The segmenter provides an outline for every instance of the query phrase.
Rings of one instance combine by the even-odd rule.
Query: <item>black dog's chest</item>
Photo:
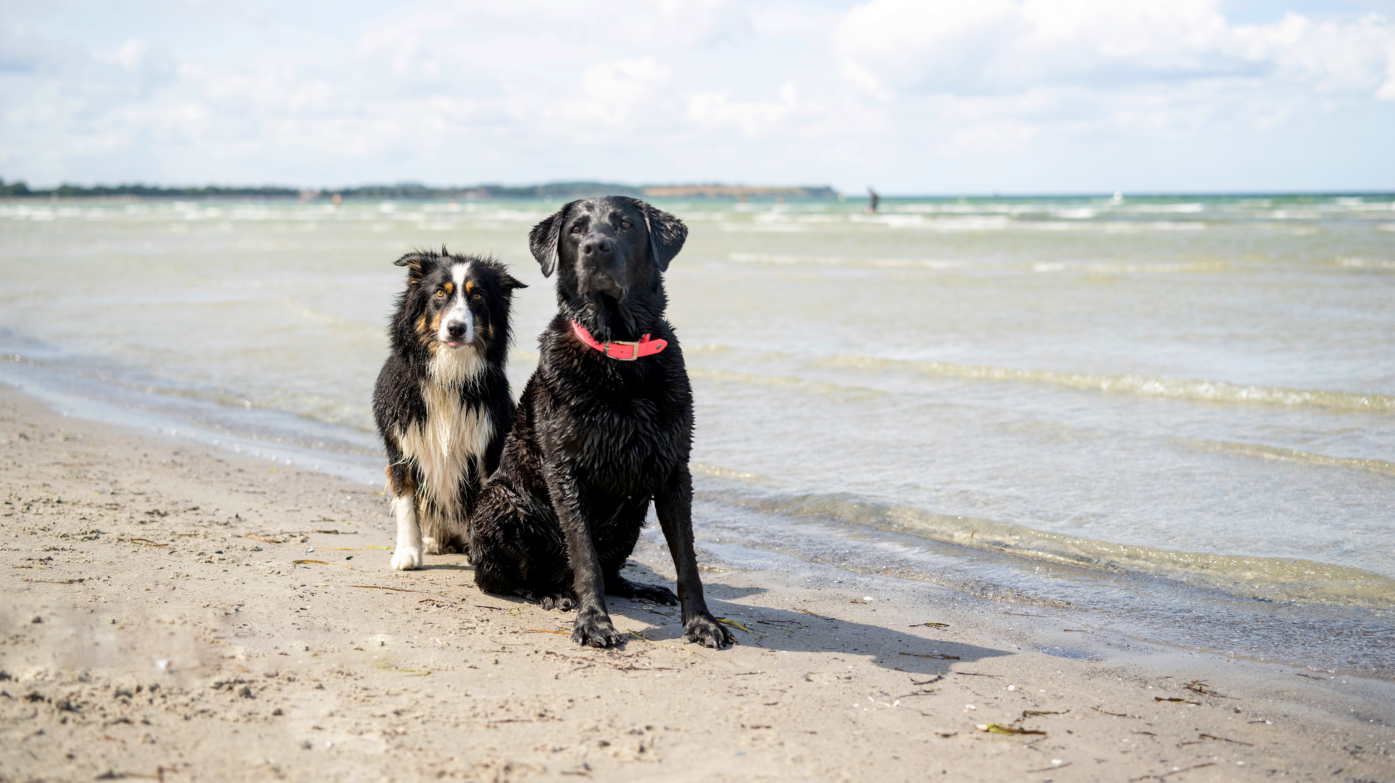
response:
[[[685,451],[687,433],[672,416],[666,416],[658,401],[645,397],[624,397],[598,403],[593,400],[590,405],[570,411],[575,428],[567,446],[569,460],[577,467],[579,478],[590,484],[593,491],[620,499],[624,496],[649,494],[675,467],[680,451]]]

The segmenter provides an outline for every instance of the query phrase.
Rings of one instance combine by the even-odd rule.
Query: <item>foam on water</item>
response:
[[[878,369],[892,367],[943,376],[976,380],[1050,384],[1075,389],[1227,404],[1323,408],[1340,411],[1382,414],[1395,413],[1395,396],[1316,389],[1309,390],[1241,385],[1220,381],[1150,377],[1135,375],[1108,376],[1038,370],[1024,370],[999,367],[958,365],[939,362],[921,362],[854,356],[838,356],[823,360],[830,366],[860,369]]]
[[[1337,457],[1298,450],[1268,446],[1260,444],[1197,440],[1184,442],[1205,450],[1301,464],[1365,471],[1395,477],[1395,464],[1387,460]]]
[[[1091,570],[1159,577],[1225,592],[1233,596],[1268,601],[1337,604],[1376,609],[1395,606],[1395,579],[1358,569],[1300,559],[1255,557],[1199,552],[1188,552],[1114,543],[1032,529],[1027,526],[961,516],[936,515],[917,508],[883,505],[845,496],[827,495],[782,496],[766,494],[740,495],[725,487],[722,492],[703,495],[707,500],[743,506],[766,513],[858,525],[964,547]],[[717,470],[712,475],[731,476],[737,472]]]

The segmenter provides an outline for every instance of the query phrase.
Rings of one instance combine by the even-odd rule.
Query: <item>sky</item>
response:
[[[31,184],[279,185],[321,187],[410,181],[438,185],[596,180],[634,184],[716,182],[761,185],[827,184],[853,194],[872,184],[885,194],[1333,191],[1395,190],[1395,0],[1152,0],[866,0],[631,1],[435,0],[360,2],[148,0],[93,2],[0,0],[0,178]]]

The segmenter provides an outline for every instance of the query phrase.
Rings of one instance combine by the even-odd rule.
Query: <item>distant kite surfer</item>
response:
[[[873,214],[877,213],[880,200],[879,196],[871,186],[868,186],[869,200],[868,205],[865,210],[867,214]]]

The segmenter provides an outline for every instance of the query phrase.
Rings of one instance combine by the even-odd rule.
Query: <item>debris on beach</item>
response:
[[[352,566],[345,564],[333,563],[325,561],[305,559],[292,560],[292,564],[316,564],[331,565],[341,567],[348,569],[352,568]]]
[[[1091,709],[1102,714],[1115,717],[1135,718],[1136,716],[1120,713],[1110,712],[1098,707],[1091,707]]]
[[[987,733],[1007,735],[1037,735],[1046,736],[1046,731],[1028,729],[1014,725],[1007,725],[996,723],[987,723],[975,725],[976,730]]]
[[[132,538],[127,539],[127,543],[136,543],[148,546],[159,547],[168,547],[169,543],[160,543],[144,538]]]
[[[1220,698],[1232,698],[1223,695],[1211,689],[1202,680],[1195,680],[1185,685],[1186,689],[1202,695]]]
[[[757,635],[756,633],[752,631],[740,622],[718,617],[720,618],[716,618],[719,622],[725,625],[736,628],[750,634]]]

